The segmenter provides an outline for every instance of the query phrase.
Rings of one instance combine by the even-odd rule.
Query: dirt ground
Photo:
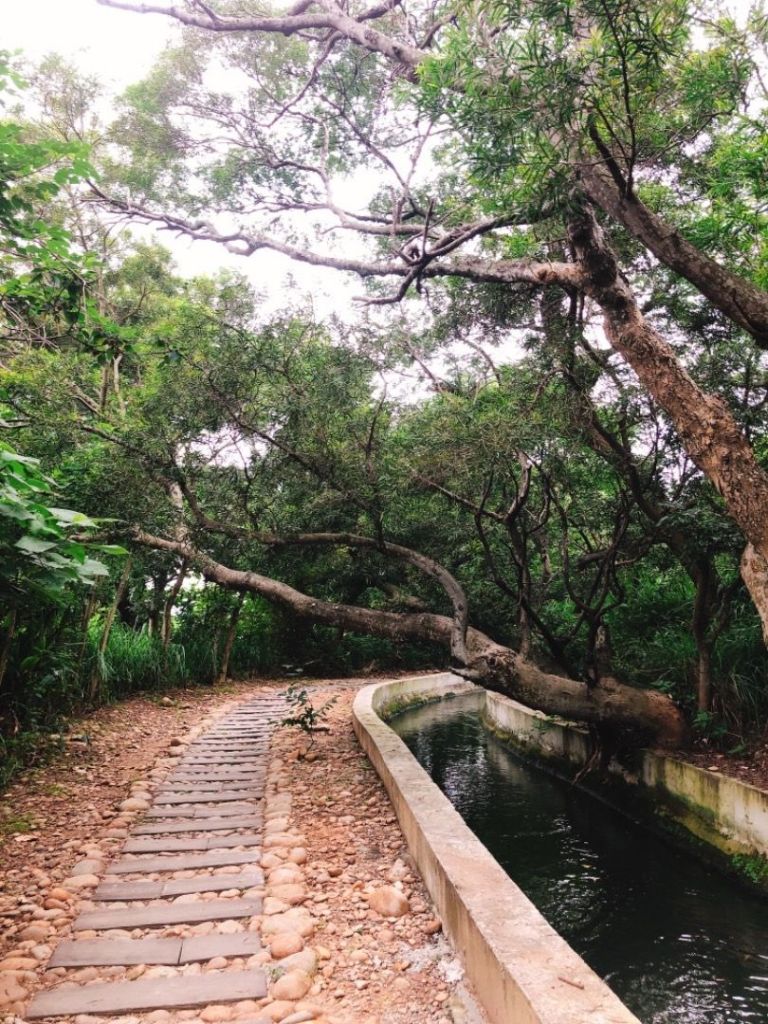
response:
[[[317,967],[311,997],[326,1024],[483,1024],[483,1016],[462,978],[464,974],[408,853],[384,789],[357,744],[351,726],[351,702],[357,689],[372,680],[317,681],[310,694],[315,706],[335,698],[326,720],[330,731],[318,733],[311,746],[298,729],[276,729],[271,750],[272,770],[282,777],[281,790],[290,794],[290,828],[302,834],[307,857],[302,867],[307,895],[304,904],[312,916]],[[163,698],[140,697],[103,710],[74,725],[61,753],[49,765],[24,773],[0,800],[0,959],[10,966],[19,955],[39,957],[36,973],[40,979],[59,933],[66,935],[76,904],[60,907],[53,893],[70,874],[73,864],[99,844],[109,855],[118,851],[122,842],[118,805],[167,753],[170,742],[196,728],[205,717],[265,686],[285,690],[286,681],[237,683],[218,690],[179,690]],[[407,902],[401,916],[383,916],[374,909],[373,893],[394,890]],[[146,1015],[110,1018],[109,1024],[142,1024]],[[188,1010],[163,1020],[210,1020]],[[25,941],[32,925],[47,929],[47,938]],[[241,1014],[235,1009],[215,1019],[236,1021]],[[39,984],[33,977],[24,979],[32,992]]]
[[[12,944],[20,921],[27,915],[19,910],[26,902],[37,899],[47,886],[67,876],[81,846],[100,839],[118,813],[117,804],[126,797],[130,783],[146,774],[174,736],[182,735],[211,710],[249,692],[253,684],[237,683],[216,690],[188,689],[172,691],[164,699],[144,696],[102,709],[72,725],[61,753],[44,766],[23,773],[0,797],[0,956]]]
[[[726,753],[710,750],[703,747],[682,753],[682,759],[690,762],[701,768],[737,778],[741,781],[761,789],[768,790],[768,739],[753,745],[751,749],[740,754]]]

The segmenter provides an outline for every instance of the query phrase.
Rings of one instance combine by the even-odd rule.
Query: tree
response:
[[[425,520],[386,538],[411,499],[397,464],[397,408],[373,390],[377,366],[370,358],[332,340],[323,328],[293,313],[259,326],[240,309],[212,308],[204,286],[180,300],[173,300],[147,333],[151,336],[162,325],[162,348],[137,342],[127,367],[122,403],[103,410],[87,398],[98,386],[91,355],[84,353],[68,365],[58,353],[39,353],[19,366],[12,399],[18,415],[30,416],[39,435],[57,430],[60,444],[75,444],[86,435],[109,450],[109,486],[120,495],[111,499],[110,509],[133,524],[129,536],[133,543],[172,555],[222,588],[260,595],[295,618],[402,642],[416,641],[448,648],[459,671],[553,713],[568,714],[621,731],[637,730],[665,744],[679,743],[684,729],[681,715],[664,695],[623,685],[605,672],[596,686],[543,671],[527,658],[470,626],[467,592],[454,571],[432,556]],[[390,595],[415,597],[401,611],[386,607]],[[305,584],[313,596],[278,580],[285,576]],[[71,416],[73,387],[85,398]]]
[[[201,239],[214,239],[243,256],[264,248],[373,280],[396,279],[397,291],[368,301],[381,303],[402,299],[410,288],[447,278],[504,284],[517,292],[550,287],[593,310],[607,338],[674,426],[687,455],[712,484],[747,542],[740,570],[768,630],[768,478],[726,401],[698,385],[676,354],[673,334],[644,312],[641,252],[646,250],[761,347],[768,340],[768,298],[761,285],[762,236],[741,234],[741,244],[710,253],[697,244],[716,194],[734,222],[760,219],[754,190],[722,179],[723,153],[734,127],[756,147],[763,137],[749,110],[762,100],[755,40],[763,30],[758,11],[744,33],[726,19],[708,25],[712,42],[700,49],[686,25],[705,16],[695,6],[680,2],[636,4],[613,0],[525,7],[483,4],[458,12],[448,5],[404,7],[387,3],[351,11],[325,0],[299,4],[283,15],[190,2],[174,6],[99,0],[109,7],[167,15],[186,27],[185,44],[166,58],[150,80],[133,90],[120,133],[143,147],[125,183],[100,195],[114,208]],[[360,260],[296,239],[297,212],[370,238],[379,245],[379,255]],[[364,213],[347,210],[335,197],[335,175],[368,160],[391,178]],[[211,89],[203,72],[205,57],[214,54],[249,80],[240,99]],[[433,139],[443,145],[443,172],[424,186],[416,173],[419,154],[440,159]],[[234,216],[238,226],[216,227],[208,209]],[[220,144],[201,155],[200,136],[216,138]]]

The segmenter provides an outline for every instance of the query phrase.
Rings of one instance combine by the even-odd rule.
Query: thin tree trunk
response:
[[[0,656],[0,688],[1,688],[6,674],[10,658],[10,653],[15,635],[18,615],[18,608],[13,608],[9,613],[5,638]]]
[[[90,702],[94,702],[98,695],[102,681],[99,661],[105,654],[117,609],[128,587],[132,562],[129,556],[126,560],[112,603],[107,611],[97,651],[97,661],[91,679],[89,695]]]
[[[697,710],[707,712],[711,710],[712,692],[711,663],[712,643],[709,635],[713,608],[713,583],[710,562],[701,562],[696,580],[696,590],[691,627],[697,650]]]
[[[98,596],[96,590],[92,589],[89,593],[84,605],[82,620],[82,639],[79,652],[77,666],[77,674],[79,680],[83,663],[87,648],[89,624],[98,604]]]
[[[168,649],[172,633],[172,612],[188,571],[188,563],[185,559],[182,563],[179,573],[166,600],[163,611],[162,628],[162,644],[164,649]]]
[[[215,682],[216,685],[221,685],[225,683],[228,677],[229,663],[237,632],[238,623],[245,597],[245,593],[240,593],[235,606],[230,615],[227,631],[224,642],[218,676]]]

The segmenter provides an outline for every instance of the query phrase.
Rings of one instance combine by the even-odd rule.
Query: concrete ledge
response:
[[[734,778],[706,770],[677,758],[651,750],[641,751],[638,763],[631,769],[614,761],[610,766],[610,772],[623,797],[635,798],[644,813],[649,813],[664,823],[671,821],[726,855],[737,853],[768,857],[768,793]],[[486,692],[483,714],[487,726],[522,751],[568,774],[584,766],[590,754],[587,733],[574,723],[547,716],[500,694]]]
[[[477,995],[494,1024],[640,1024],[635,1016],[552,928],[481,843],[403,743],[381,718],[380,713],[454,693],[478,692],[478,707],[483,703],[485,692],[448,673],[368,686],[357,694],[353,708],[353,724],[359,741],[385,785],[412,854]]]

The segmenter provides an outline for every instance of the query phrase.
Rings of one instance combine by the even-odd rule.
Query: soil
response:
[[[291,825],[306,837],[308,885],[313,892],[311,911],[321,921],[315,939],[330,956],[320,972],[324,984],[323,999],[339,1006],[339,1024],[427,1024],[480,1023],[485,1020],[465,982],[458,958],[442,934],[442,925],[407,849],[383,785],[358,745],[351,726],[352,691],[331,687],[311,693],[316,708],[333,699],[325,720],[331,732],[317,734],[310,746],[305,738],[285,730],[276,736],[273,749],[285,762],[292,799]],[[397,885],[411,908],[402,917],[385,919],[370,906],[369,894]]]
[[[441,923],[409,855],[383,786],[357,745],[351,725],[351,702],[357,689],[369,679],[307,682],[315,707],[333,699],[324,721],[329,730],[317,733],[311,745],[299,729],[277,729],[273,735],[270,772],[281,780],[279,791],[290,796],[289,829],[301,834],[306,848],[304,904],[315,923],[312,945],[318,954],[318,971],[309,997],[322,1008],[313,1013],[310,1003],[294,1002],[299,1017],[329,1024],[484,1024],[485,1019],[465,982],[457,955],[443,935]],[[45,767],[23,773],[0,800],[0,959],[19,948],[20,932],[42,922],[43,908],[56,904],[50,893],[70,876],[73,865],[99,845],[110,855],[120,849],[122,839],[108,837],[130,788],[166,758],[171,741],[199,727],[204,718],[264,687],[285,690],[286,680],[262,680],[210,690],[178,690],[163,698],[139,697],[100,711],[73,726],[61,754]],[[375,896],[394,889],[409,902],[403,915],[384,917],[375,911]],[[178,1011],[162,1016],[170,1024],[193,1020],[238,1020],[239,1008],[218,1018],[208,1006],[208,1017],[193,1011]],[[55,934],[36,948],[42,958],[28,982],[31,991],[38,987],[55,939]],[[149,1018],[142,1016],[110,1018],[110,1024],[143,1024]],[[76,902],[52,929],[67,931]]]
[[[118,813],[117,804],[126,797],[131,782],[144,776],[175,736],[182,735],[209,712],[252,690],[253,683],[232,683],[214,690],[197,688],[169,691],[161,697],[140,696],[100,710],[74,723],[64,742],[64,749],[47,765],[24,772],[0,797],[0,957],[14,943],[16,908],[38,894],[40,876],[54,883],[67,876],[80,855],[78,851],[90,841],[98,841]],[[283,681],[273,685],[284,687]]]
[[[733,754],[708,749],[701,745],[696,749],[681,754],[682,759],[690,762],[701,768],[737,778],[741,781],[761,789],[768,790],[768,741],[764,738],[743,753]]]

